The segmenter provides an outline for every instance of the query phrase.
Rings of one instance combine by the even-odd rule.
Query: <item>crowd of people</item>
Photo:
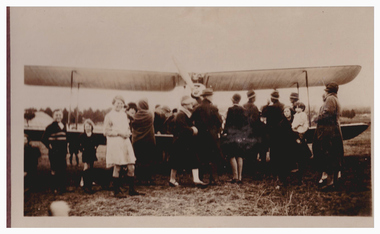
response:
[[[339,86],[335,83],[328,83],[323,96],[323,104],[320,109],[311,153],[304,135],[309,127],[309,121],[305,112],[305,105],[299,101],[298,93],[291,93],[290,98],[291,106],[286,106],[279,101],[279,91],[273,91],[267,104],[259,109],[255,104],[256,95],[254,90],[249,90],[247,94],[248,102],[240,106],[241,97],[238,93],[231,97],[232,106],[228,110],[224,121],[217,107],[213,103],[213,89],[205,88],[199,96],[183,96],[180,100],[181,107],[172,111],[168,106],[156,106],[155,111],[150,111],[148,101],[144,98],[135,103],[126,103],[123,97],[119,95],[115,96],[112,102],[113,109],[104,117],[104,135],[107,139],[106,168],[113,168],[112,179],[113,195],[120,198],[125,196],[121,189],[122,184],[126,181],[129,186],[129,196],[145,195],[135,190],[135,179],[148,185],[155,185],[154,176],[154,166],[161,155],[161,160],[167,161],[170,167],[170,177],[168,183],[172,188],[180,185],[177,179],[177,171],[191,170],[194,185],[202,188],[214,185],[220,185],[219,174],[220,169],[226,162],[230,165],[232,173],[230,183],[243,184],[243,165],[246,160],[258,161],[262,170],[272,174],[276,180],[276,188],[286,187],[291,172],[297,172],[298,183],[302,184],[303,172],[310,157],[314,157],[320,174],[318,182],[322,189],[332,188],[340,176],[343,154],[343,143],[339,120],[341,108],[337,96]],[[66,189],[66,162],[67,146],[66,127],[62,120],[62,110],[54,110],[53,115],[54,121],[46,129],[41,141],[48,149],[54,191],[63,193]],[[84,131],[75,142],[82,153],[83,170],[82,177],[84,192],[92,193],[94,162],[98,160],[96,154],[99,143],[93,135],[94,123],[88,118],[84,123]],[[25,179],[36,173],[33,169],[39,154],[29,143],[29,138],[25,136],[24,150],[25,158]],[[173,134],[173,140],[170,149],[157,148],[155,134]],[[269,150],[270,165],[267,162],[267,154]]]

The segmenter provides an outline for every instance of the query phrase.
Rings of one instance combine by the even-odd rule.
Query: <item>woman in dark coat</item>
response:
[[[245,158],[245,148],[244,144],[249,135],[249,127],[247,124],[247,119],[245,115],[245,111],[242,106],[238,105],[242,97],[238,94],[233,94],[232,100],[233,106],[228,109],[224,131],[225,136],[223,144],[224,145],[225,153],[229,159],[231,165],[233,176],[231,183],[242,183],[243,158]]]
[[[337,97],[338,87],[337,83],[328,83],[326,87],[324,95],[324,102],[319,111],[316,130],[314,135],[313,144],[313,153],[320,172],[327,172],[327,183],[324,188],[332,187],[336,181],[340,170],[344,154],[342,134],[341,131],[339,118],[341,113],[341,107]]]
[[[272,163],[279,180],[282,185],[285,186],[287,185],[287,178],[290,172],[295,166],[296,155],[299,147],[297,143],[298,134],[292,131],[292,125],[293,117],[291,113],[291,107],[286,106],[288,107],[284,107],[283,113],[283,117],[279,124],[278,131],[278,137],[279,141],[277,146],[280,153],[277,157],[271,158]],[[275,189],[279,189],[279,185],[277,185]]]
[[[198,131],[196,127],[194,127],[191,118],[191,112],[193,108],[193,99],[189,96],[184,96],[181,100],[181,106],[178,113],[175,118],[173,132],[173,142],[171,155],[169,161],[171,167],[171,171],[169,185],[173,187],[180,185],[176,180],[176,176],[177,170],[182,169],[192,169],[193,181],[196,186],[206,186],[206,184],[199,179],[199,169],[200,163],[196,152],[195,135],[197,135]]]
[[[153,112],[149,111],[149,106],[147,100],[143,99],[143,100],[138,101],[137,106],[138,110],[134,117],[134,121],[132,123],[132,142],[138,166],[137,172],[137,176],[140,182],[147,182],[147,184],[154,184],[152,174],[153,165],[156,161],[157,154],[156,149],[156,143],[153,122],[154,124],[154,116]]]

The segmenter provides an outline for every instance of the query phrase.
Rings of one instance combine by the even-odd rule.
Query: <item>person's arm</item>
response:
[[[104,121],[104,132],[103,132],[106,137],[114,137],[118,136],[118,135],[117,131],[113,129],[113,124],[109,116],[110,115],[106,115]]]
[[[50,148],[50,143],[49,138],[51,134],[51,128],[50,126],[52,125],[49,125],[45,130],[45,131],[42,137],[41,141],[46,147],[46,148],[50,149],[51,147]]]

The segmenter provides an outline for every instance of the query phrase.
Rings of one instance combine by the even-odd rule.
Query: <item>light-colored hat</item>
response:
[[[92,128],[93,130],[95,125],[94,122],[90,119],[86,119],[83,124],[84,125],[88,124],[92,126]]]
[[[256,96],[254,90],[249,90],[247,93],[247,98],[250,99]]]
[[[116,101],[117,100],[118,100],[122,101],[125,106],[125,101],[123,97],[120,95],[116,95],[113,100],[112,103],[113,105]]]
[[[181,99],[181,105],[191,104],[195,101],[189,96],[183,96]]]

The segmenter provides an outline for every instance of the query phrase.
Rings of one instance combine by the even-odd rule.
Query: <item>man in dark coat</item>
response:
[[[337,97],[338,88],[339,88],[337,84],[333,82],[326,85],[324,96],[324,102],[319,111],[317,127],[314,135],[313,144],[313,151],[314,157],[317,161],[319,166],[319,171],[327,173],[327,184],[325,188],[332,187],[336,181],[341,167],[344,154],[342,135],[341,131],[339,118],[341,113],[341,107]]]
[[[193,107],[193,99],[189,96],[184,96],[181,100],[181,106],[178,113],[175,118],[175,124],[173,130],[173,147],[169,161],[171,167],[171,171],[169,185],[175,187],[179,185],[176,179],[177,169],[192,169],[193,181],[196,186],[206,186],[206,184],[199,179],[199,167],[200,165],[196,150],[195,137],[197,135],[198,131],[196,127],[194,127],[191,118]]]
[[[58,192],[62,193],[66,191],[66,170],[67,166],[66,161],[67,150],[66,127],[64,123],[62,123],[63,114],[62,110],[58,109],[59,110],[54,110],[53,115],[54,120],[51,124],[47,126],[42,138],[41,142],[48,148],[49,152],[49,157],[51,168],[51,174],[53,178],[53,182],[52,186],[55,193]]]
[[[280,149],[281,141],[281,137],[279,137],[280,123],[283,118],[282,111],[283,113],[284,105],[279,100],[279,94],[277,90],[274,90],[271,94],[271,102],[264,106],[262,112],[263,117],[266,117],[266,128],[268,132],[269,136],[270,158],[272,166],[274,161],[278,160],[282,156],[281,147]],[[276,168],[272,168],[275,175],[277,175]]]
[[[201,103],[194,111],[192,115],[192,119],[194,122],[195,126],[198,130],[197,144],[199,148],[199,153],[200,159],[204,164],[208,165],[208,169],[210,176],[210,185],[219,183],[218,179],[217,170],[218,166],[223,162],[223,158],[222,153],[220,147],[220,141],[219,136],[221,132],[222,120],[221,116],[219,115],[218,108],[212,104],[213,96],[213,90],[208,88],[203,91],[201,95],[203,99]]]

